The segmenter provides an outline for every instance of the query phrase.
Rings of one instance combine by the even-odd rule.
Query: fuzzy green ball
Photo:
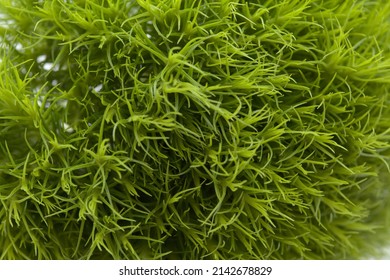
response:
[[[271,1],[213,0],[19,0],[0,0],[0,259],[330,259],[363,258],[377,254],[390,233],[390,195],[389,191],[390,125],[390,2],[386,0],[371,1],[357,0],[293,0]]]

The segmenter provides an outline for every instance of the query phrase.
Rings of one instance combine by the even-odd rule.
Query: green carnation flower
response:
[[[357,0],[285,0],[281,1],[203,0],[0,0],[0,259],[345,259],[377,256],[390,234],[390,195],[389,191],[390,123],[390,2]]]

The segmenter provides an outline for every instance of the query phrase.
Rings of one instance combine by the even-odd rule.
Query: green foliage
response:
[[[0,0],[0,259],[321,259],[362,258],[378,253],[389,233],[390,223],[389,179],[390,133],[389,89],[390,77],[390,1],[314,0],[251,1],[231,0]]]

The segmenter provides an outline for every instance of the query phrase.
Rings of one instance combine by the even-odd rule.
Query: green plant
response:
[[[388,236],[390,227],[389,178],[390,1],[314,0],[250,1],[228,0],[44,0],[0,0],[0,39],[1,48],[0,79],[0,259],[168,259],[290,259],[359,258],[377,254]]]

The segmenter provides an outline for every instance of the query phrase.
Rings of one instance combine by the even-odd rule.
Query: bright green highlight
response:
[[[229,0],[66,0],[0,0],[0,229],[0,259],[328,259],[363,258],[377,255],[389,236],[390,220],[389,157],[390,121],[390,1],[334,0],[233,1]]]

